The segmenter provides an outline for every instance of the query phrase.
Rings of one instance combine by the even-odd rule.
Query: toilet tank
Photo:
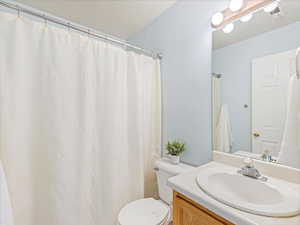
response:
[[[171,204],[173,197],[172,189],[166,185],[169,178],[177,175],[181,173],[186,172],[194,168],[194,167],[182,163],[175,165],[170,162],[167,158],[164,158],[157,161],[156,162],[156,173],[158,186],[158,190],[160,199],[169,204]]]

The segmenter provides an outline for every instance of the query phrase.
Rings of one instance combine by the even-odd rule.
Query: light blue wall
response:
[[[225,4],[221,1],[188,1],[175,3],[175,6],[166,11],[150,25],[146,26],[145,29],[129,39],[131,42],[149,49],[152,49],[163,54],[162,67],[163,103],[163,139],[165,144],[167,140],[184,140],[187,144],[187,150],[183,156],[183,161],[196,165],[200,165],[211,160],[212,156],[211,133],[211,61],[212,31],[210,27],[210,18],[215,11],[223,8]]]
[[[221,82],[222,88],[221,87],[222,102],[228,104],[231,118],[234,142],[233,151],[242,150],[251,151],[251,107],[246,109],[242,106],[245,104],[251,105],[251,63],[254,58],[260,57],[297,48],[300,46],[300,22],[298,22],[281,28],[262,34],[250,39],[213,51],[213,71],[217,73],[222,73],[223,75]]]

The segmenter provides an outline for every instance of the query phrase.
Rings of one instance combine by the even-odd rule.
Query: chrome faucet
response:
[[[245,166],[238,170],[238,173],[242,174],[242,175],[256,179],[259,179],[263,181],[267,181],[267,178],[262,176],[258,170],[254,166],[253,160],[250,158],[245,158],[244,161]]]

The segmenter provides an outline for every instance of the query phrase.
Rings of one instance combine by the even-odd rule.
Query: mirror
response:
[[[300,168],[300,162],[293,159],[298,156],[300,159],[300,148],[297,156],[292,153],[284,154],[285,161],[279,159],[285,144],[294,144],[287,141],[285,129],[287,122],[287,114],[290,84],[292,78],[296,73],[296,51],[300,46],[300,1],[281,1],[279,8],[271,12],[266,13],[263,9],[254,13],[248,22],[234,21],[234,30],[227,34],[221,29],[213,32],[213,40],[212,85],[213,125],[213,146],[214,150],[226,152],[291,166]]]

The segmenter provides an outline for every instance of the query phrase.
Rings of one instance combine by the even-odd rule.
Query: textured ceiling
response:
[[[144,26],[152,22],[157,17],[174,4],[176,0],[18,0],[16,1],[63,18],[89,27],[114,36],[124,39],[126,39],[143,29]]]

